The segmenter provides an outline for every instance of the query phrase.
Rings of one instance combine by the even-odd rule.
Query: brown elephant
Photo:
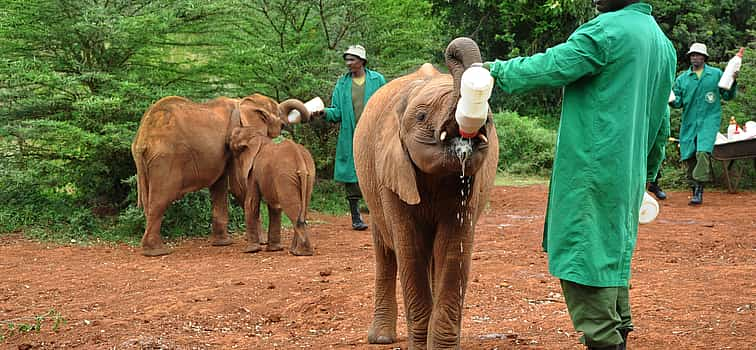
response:
[[[287,114],[294,109],[298,110],[306,121],[310,114],[299,100],[287,100],[280,104],[266,96],[255,94],[240,100],[222,97],[203,103],[196,103],[185,98],[173,96],[164,98],[152,105],[143,116],[131,150],[137,168],[138,206],[145,208],[146,228],[141,242],[144,256],[156,256],[168,254],[172,251],[163,244],[160,233],[163,215],[172,202],[181,198],[187,193],[209,187],[212,201],[212,224],[211,241],[214,246],[230,245],[232,240],[227,231],[228,217],[228,185],[226,172],[232,153],[229,147],[229,139],[234,128],[245,127],[263,130],[272,137],[276,137],[287,120]]]
[[[459,348],[463,304],[470,266],[475,224],[483,210],[494,181],[498,157],[498,139],[490,114],[474,139],[461,139],[455,113],[460,94],[460,79],[463,71],[481,59],[478,47],[470,38],[457,38],[449,44],[444,55],[451,74],[441,74],[428,63],[415,72],[392,81],[376,92],[366,106],[355,132],[354,151],[356,169],[360,185],[371,214],[376,265],[374,318],[368,332],[369,343],[393,343],[396,339],[397,304],[395,290],[398,270],[404,299],[410,349],[427,349]]]
[[[315,165],[312,157],[305,147],[287,139],[277,144],[265,134],[264,130],[248,127],[234,129],[231,138],[231,148],[234,154],[232,161],[232,169],[229,174],[231,192],[244,203],[248,244],[244,251],[251,253],[260,251],[261,226],[259,222],[261,198],[267,203],[269,218],[268,240],[267,251],[281,251],[281,211],[285,213],[294,225],[294,233],[289,250],[292,255],[305,256],[313,255],[313,249],[306,231],[306,218],[315,179]]]

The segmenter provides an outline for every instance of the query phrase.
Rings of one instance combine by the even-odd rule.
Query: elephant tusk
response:
[[[484,143],[488,143],[488,140],[486,136],[482,134],[478,134],[478,138],[480,138]]]
[[[440,140],[443,141],[444,141],[447,135],[447,133],[448,132],[444,131],[440,134]]]

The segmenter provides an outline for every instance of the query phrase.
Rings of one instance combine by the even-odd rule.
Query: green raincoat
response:
[[[491,74],[500,88],[509,93],[523,92],[535,88],[565,86],[544,230],[544,249],[548,252],[549,272],[558,278],[589,286],[602,287],[622,287],[628,285],[631,257],[636,243],[639,210],[646,181],[647,163],[653,166],[662,160],[649,160],[650,146],[658,135],[674,79],[676,56],[674,48],[651,16],[651,6],[644,3],[634,3],[620,10],[602,14],[578,28],[566,42],[534,56],[494,62],[491,68]]]
[[[695,72],[689,69],[678,76],[674,85],[675,100],[671,105],[675,108],[683,108],[682,120],[680,130],[680,151],[682,160],[694,157],[696,152],[712,152],[717,134],[720,128],[721,118],[721,100],[731,100],[736,96],[737,82],[735,82],[729,91],[718,88],[718,83],[723,73],[720,69],[705,65],[700,80]]]
[[[351,73],[347,73],[339,78],[333,92],[331,102],[331,107],[325,109],[326,113],[326,120],[336,123],[340,121],[340,129],[337,144],[334,174],[334,179],[339,182],[352,183],[357,183],[358,181],[356,174],[353,155],[353,138],[356,122],[352,101],[352,78]],[[365,69],[366,74],[365,85],[365,96],[364,101],[366,105],[370,97],[382,86],[386,83],[384,77],[378,72],[367,69]]]

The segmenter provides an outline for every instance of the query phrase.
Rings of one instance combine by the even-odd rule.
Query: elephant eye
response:
[[[423,122],[426,118],[427,116],[425,112],[421,112],[416,115],[416,120],[419,122]]]

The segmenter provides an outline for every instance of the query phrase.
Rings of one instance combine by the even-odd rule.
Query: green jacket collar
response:
[[[380,75],[376,72],[369,69],[365,68],[366,79],[374,80],[379,79]],[[351,78],[351,72],[346,72],[342,77],[342,79],[347,79]]]
[[[704,64],[703,69],[701,76],[702,77],[711,73],[712,68],[706,64]],[[687,75],[696,75],[694,71],[692,70],[692,66],[688,68]]]

